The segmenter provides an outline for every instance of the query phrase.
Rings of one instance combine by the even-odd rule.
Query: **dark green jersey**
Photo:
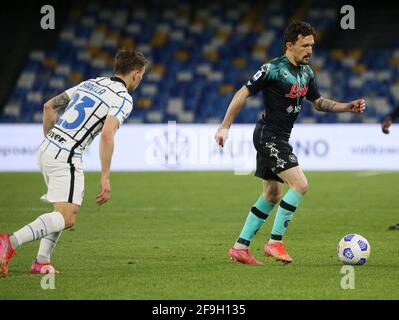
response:
[[[252,95],[262,90],[264,99],[266,131],[271,134],[283,139],[288,140],[290,136],[294,123],[301,109],[301,104],[304,97],[311,101],[317,100],[320,96],[317,88],[313,72],[308,65],[294,66],[285,55],[278,58],[272,59],[269,63],[262,65],[255,75],[248,81],[246,85]]]

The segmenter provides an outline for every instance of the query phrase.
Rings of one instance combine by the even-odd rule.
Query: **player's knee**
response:
[[[264,192],[263,195],[265,199],[272,203],[276,204],[280,202],[282,197],[282,191],[274,191],[272,192]]]
[[[308,185],[307,181],[303,181],[299,183],[297,183],[291,187],[295,190],[295,191],[303,195],[308,191]]]
[[[65,225],[65,229],[66,229],[70,228],[74,226],[76,220],[76,216],[78,211],[77,209],[74,209],[70,210],[66,210],[66,212],[61,212],[64,218]]]
[[[70,228],[74,226],[76,221],[76,215],[72,214],[73,215],[69,215],[65,217],[64,216],[65,224],[65,229],[66,229]]]

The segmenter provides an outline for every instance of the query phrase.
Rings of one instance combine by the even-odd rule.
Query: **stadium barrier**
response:
[[[114,156],[112,162],[112,171],[157,171],[180,170],[231,170],[238,174],[251,174],[255,166],[256,152],[252,143],[253,125],[233,125],[228,141],[223,149],[217,146],[213,137],[218,126],[207,124],[177,124],[172,122],[168,124],[155,125],[149,124],[124,124],[117,133]],[[290,142],[302,168],[306,170],[399,170],[399,125],[393,125],[391,135],[384,135],[378,124],[299,124],[294,127]],[[2,124],[0,128],[0,171],[37,171],[36,151],[43,138],[42,127],[36,124],[18,124],[8,125]],[[89,171],[100,171],[100,163],[98,150],[99,138],[96,138],[92,145],[86,150],[83,158],[84,168]]]

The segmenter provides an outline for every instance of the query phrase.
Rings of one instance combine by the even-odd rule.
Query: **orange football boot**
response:
[[[59,274],[60,272],[56,269],[54,267],[51,263],[40,263],[35,260],[32,264],[31,266],[30,273],[35,274]]]
[[[15,253],[10,243],[8,234],[0,234],[0,265],[1,273],[4,278],[8,276],[9,266],[9,262],[11,258],[15,256]]]
[[[257,265],[263,265],[263,262],[257,261],[252,255],[251,251],[247,249],[237,249],[233,247],[229,250],[228,255],[229,255],[231,260],[235,262],[239,262],[244,264]]]
[[[276,242],[278,243],[271,244],[267,243],[264,247],[265,256],[268,257],[272,257],[276,259],[277,261],[281,261],[285,263],[289,263],[292,262],[292,259],[288,254],[283,243],[281,242]]]

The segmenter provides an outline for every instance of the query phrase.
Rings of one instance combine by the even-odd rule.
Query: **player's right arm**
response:
[[[238,90],[231,101],[223,121],[221,125],[218,129],[215,135],[215,139],[218,145],[223,146],[228,137],[228,132],[236,116],[242,108],[246,100],[250,93],[247,87],[243,86],[240,90]]]
[[[248,82],[238,90],[231,101],[223,121],[221,125],[218,129],[215,135],[215,139],[218,145],[223,147],[228,137],[228,132],[236,116],[239,112],[245,103],[246,99],[250,96],[255,94],[265,87],[267,83],[271,78],[272,67],[270,63],[268,63],[260,67],[258,70]]]
[[[384,134],[389,134],[389,129],[392,124],[399,116],[399,104],[396,109],[389,115],[387,116],[381,124],[382,130]]]
[[[70,98],[66,92],[63,92],[63,93],[49,100],[44,104],[43,109],[43,129],[44,135],[48,135],[47,134],[54,126],[57,120],[58,110],[65,108],[68,104],[70,100]]]

